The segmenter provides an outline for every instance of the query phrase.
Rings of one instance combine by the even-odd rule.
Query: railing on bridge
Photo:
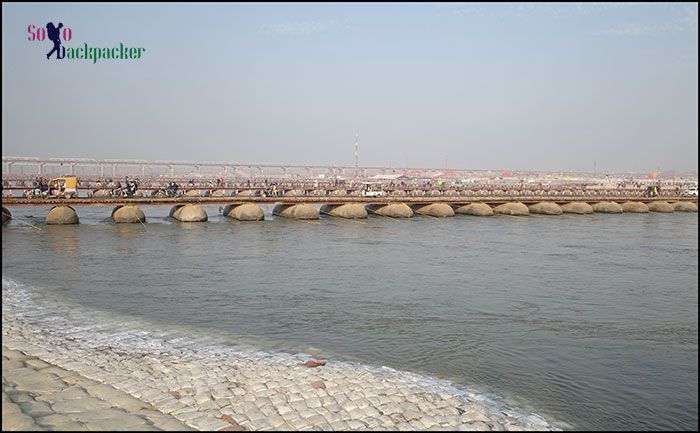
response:
[[[245,163],[229,161],[180,161],[160,160],[152,161],[133,159],[108,159],[102,160],[83,158],[60,158],[8,157],[2,156],[3,179],[11,176],[19,178],[33,176],[56,175],[110,176],[115,177],[126,175],[174,176],[177,171],[180,176],[184,170],[189,174],[212,176],[232,176],[243,173],[248,177],[256,175],[263,176],[267,175],[282,176],[290,174],[298,175],[325,174],[331,177],[351,175],[358,173],[364,175],[393,173],[397,171],[434,172],[445,171],[438,168],[419,168],[375,166],[356,166],[337,164],[313,164]],[[456,173],[466,173],[468,170],[451,170]],[[208,173],[202,173],[202,168],[209,168]]]
[[[448,198],[452,197],[465,199],[488,198],[514,198],[519,197],[529,199],[593,197],[608,198],[633,197],[639,198],[658,197],[676,198],[685,196],[685,191],[676,189],[660,189],[657,194],[651,195],[645,190],[637,188],[593,189],[523,189],[483,188],[477,189],[459,188],[398,187],[400,188],[385,188],[381,197],[392,198]],[[297,185],[280,187],[275,193],[268,188],[241,186],[204,187],[198,186],[178,189],[174,194],[169,194],[166,187],[142,187],[138,189],[135,198],[182,197],[336,197],[363,197],[361,189],[347,188],[333,188]],[[124,197],[124,190],[104,187],[78,187],[78,198],[91,198],[97,190],[107,191],[106,196],[113,198]],[[34,187],[22,186],[4,187],[2,193],[3,197],[26,197],[28,193],[34,191]]]

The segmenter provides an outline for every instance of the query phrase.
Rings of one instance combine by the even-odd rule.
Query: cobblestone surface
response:
[[[3,344],[2,351],[2,431],[31,430],[74,430],[78,431],[99,430],[193,430],[171,416],[166,415],[149,404],[135,398],[109,385],[105,385],[70,371],[55,366],[37,358],[16,350],[10,350]]]
[[[167,338],[143,330],[137,323],[134,330],[124,326],[84,325],[93,321],[83,319],[82,325],[72,325],[63,317],[58,320],[49,312],[34,308],[30,320],[15,311],[9,300],[14,298],[3,289],[2,333],[3,337],[2,374],[3,430],[49,429],[54,430],[180,430],[188,428],[199,430],[424,430],[558,430],[541,417],[527,412],[521,413],[490,404],[479,395],[436,384],[433,380],[410,373],[328,360],[324,363],[310,364],[311,356],[234,350],[228,344],[204,347],[191,344],[183,338]]]

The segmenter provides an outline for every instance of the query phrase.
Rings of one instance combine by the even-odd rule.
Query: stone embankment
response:
[[[80,325],[71,323],[75,319],[53,316],[52,311],[33,308],[31,322],[12,312],[3,290],[2,343],[11,350],[3,350],[3,429],[29,429],[42,428],[154,430],[187,427],[199,430],[419,430],[430,429],[453,430],[557,430],[541,417],[494,402],[470,391],[461,391],[448,384],[411,373],[365,366],[307,355],[236,350],[228,343],[203,345],[166,337],[158,332],[131,330],[127,325],[96,325],[83,317]]]
[[[147,431],[168,430],[193,430],[171,416],[164,414],[148,404],[110,386],[87,378],[71,371],[66,370],[15,350],[10,350],[3,344],[2,349],[2,431],[27,430],[90,431],[129,430]]]

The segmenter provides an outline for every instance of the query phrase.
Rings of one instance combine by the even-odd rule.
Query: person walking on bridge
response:
[[[112,190],[112,196],[114,197],[118,197],[122,195],[122,187],[121,182],[117,180],[114,184],[113,183],[114,187]]]

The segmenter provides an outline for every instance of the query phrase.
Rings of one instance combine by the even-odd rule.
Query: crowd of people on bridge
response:
[[[29,198],[39,198],[41,197],[46,198],[49,194],[49,184],[48,180],[44,177],[37,177],[33,180],[31,189],[30,189],[25,192],[25,196]]]
[[[393,196],[522,196],[584,196],[638,196],[649,197],[686,195],[689,183],[656,179],[651,182],[628,179],[613,183],[558,182],[526,182],[522,179],[497,181],[489,180],[464,183],[454,179],[407,179],[405,180],[372,181],[373,188]],[[364,182],[356,179],[293,179],[228,178],[188,179],[182,188],[178,182],[178,177],[149,182],[147,190],[151,190],[150,196],[177,197],[193,190],[201,190],[201,195],[212,197],[217,190],[224,195],[237,195],[244,191],[255,197],[280,197],[292,193],[296,195],[361,195]],[[82,189],[89,188],[88,197],[100,190],[107,190],[110,197],[134,197],[141,188],[138,178],[131,179],[127,176],[124,181],[99,178],[78,183]],[[3,197],[14,187],[24,191],[24,197],[35,198],[52,196],[50,182],[44,177],[34,177],[29,187],[25,181],[3,179]]]
[[[139,188],[140,182],[138,179],[130,179],[127,175],[123,184],[118,180],[109,179],[105,180],[99,178],[95,183],[96,190],[93,193],[100,190],[108,190],[111,197],[134,197]]]

